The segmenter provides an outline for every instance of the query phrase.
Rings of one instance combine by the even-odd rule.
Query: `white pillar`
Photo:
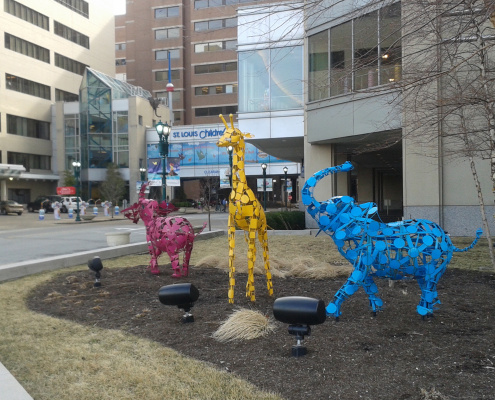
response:
[[[8,200],[7,195],[7,180],[0,180],[0,200],[5,201],[3,200]]]

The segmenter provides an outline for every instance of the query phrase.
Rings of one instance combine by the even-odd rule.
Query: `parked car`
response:
[[[16,213],[21,216],[24,210],[23,206],[15,201],[11,200],[7,200],[9,201],[0,201],[0,212],[3,216],[4,215],[11,213]]]
[[[75,211],[77,207],[77,197],[75,196],[62,196],[62,201],[61,212],[66,213],[67,213],[70,208],[71,208]],[[79,197],[79,205],[81,208],[81,203],[84,201]]]
[[[57,202],[62,202],[62,197],[58,195],[47,195],[38,197],[33,201],[28,203],[27,208],[28,212],[36,212],[43,208],[47,212],[53,212],[52,203]]]

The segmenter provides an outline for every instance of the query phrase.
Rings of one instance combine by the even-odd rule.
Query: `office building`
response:
[[[60,101],[72,102],[79,100],[79,90],[85,69],[89,67],[112,76],[115,74],[114,44],[115,28],[113,14],[108,2],[79,0],[1,0],[0,5],[0,31],[2,39],[0,46],[0,141],[0,199],[13,199],[25,205],[39,195],[55,194],[62,172],[70,167],[62,160],[65,156],[56,150],[56,130],[52,120],[52,105]]]

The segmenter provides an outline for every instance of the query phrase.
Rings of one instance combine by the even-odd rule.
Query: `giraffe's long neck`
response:
[[[232,178],[233,190],[237,192],[240,182],[247,185],[247,181],[245,173],[245,144],[242,138],[237,145],[234,150],[235,151],[234,156],[232,171]],[[241,168],[238,166],[240,165],[244,166]]]

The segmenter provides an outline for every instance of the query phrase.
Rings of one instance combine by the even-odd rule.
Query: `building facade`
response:
[[[462,4],[454,10],[425,9],[419,2],[342,2],[322,1],[320,10],[305,9],[307,95],[305,119],[305,168],[306,178],[318,170],[350,160],[356,168],[349,173],[335,176],[318,185],[318,197],[326,199],[336,195],[350,195],[360,202],[376,202],[383,220],[399,220],[403,218],[426,218],[439,223],[451,234],[472,236],[476,229],[483,226],[472,166],[476,168],[480,186],[485,194],[484,203],[492,233],[494,228],[492,184],[485,144],[490,142],[490,124],[485,124],[493,116],[493,97],[491,88],[479,104],[471,97],[471,103],[459,101],[468,93],[481,93],[489,80],[476,73],[493,64],[495,32],[489,18],[495,10],[489,10],[484,2],[478,2],[475,13]],[[421,17],[430,19],[431,24],[415,24]],[[427,26],[438,26],[438,30],[426,30]],[[488,102],[492,111],[484,114]],[[480,52],[474,48],[481,42]],[[456,86],[464,89],[454,93]],[[308,227],[314,222],[307,218]],[[483,54],[481,62],[476,54]]]
[[[112,11],[107,2],[79,0],[0,0],[0,31],[2,39],[0,45],[0,139],[0,199],[12,199],[25,204],[39,195],[54,194],[61,178],[59,165],[63,156],[56,148],[56,130],[52,122],[52,105],[58,101],[78,101],[81,80],[87,65],[112,76],[115,72],[114,47],[115,25]]]

